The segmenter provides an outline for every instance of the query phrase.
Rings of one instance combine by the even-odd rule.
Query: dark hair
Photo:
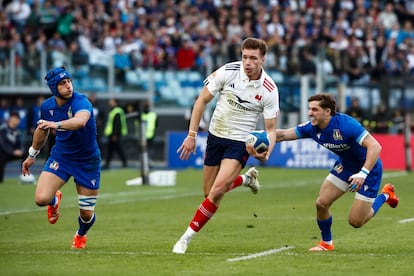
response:
[[[335,99],[332,94],[324,93],[320,93],[309,97],[308,100],[308,102],[314,101],[318,101],[321,108],[325,109],[329,108],[331,111],[330,115],[331,114],[333,117],[336,113],[336,103]]]
[[[267,52],[267,45],[265,41],[261,39],[249,37],[249,38],[244,39],[243,43],[242,41],[241,49],[242,51],[245,49],[259,49],[262,56],[265,56]]]
[[[12,117],[16,117],[20,119],[20,116],[18,112],[16,111],[11,111],[9,117],[11,118]]]

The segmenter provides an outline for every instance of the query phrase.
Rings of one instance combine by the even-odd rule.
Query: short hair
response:
[[[11,111],[9,117],[9,118],[13,117],[17,117],[15,118],[21,119],[21,118],[18,112],[16,111]]]
[[[336,103],[335,99],[332,94],[326,93],[320,93],[309,97],[308,100],[308,102],[314,101],[318,101],[319,102],[319,106],[324,109],[329,108],[331,111],[330,115],[332,115],[332,116],[336,114]]]
[[[249,37],[245,39],[244,39],[242,43],[241,48],[242,52],[245,49],[259,49],[262,56],[265,56],[268,48],[266,43],[264,40],[256,38]]]

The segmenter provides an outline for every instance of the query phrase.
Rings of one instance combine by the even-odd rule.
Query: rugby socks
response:
[[[86,235],[86,234],[90,228],[91,228],[94,223],[96,218],[95,213],[94,213],[91,219],[87,222],[85,222],[79,215],[78,217],[79,227],[78,232],[77,230],[78,235],[82,236]]]
[[[372,206],[373,212],[374,210],[374,215],[372,216],[376,216],[375,215],[382,206],[387,200],[389,196],[388,194],[380,194],[375,200]]]
[[[235,180],[234,180],[232,184],[227,191],[227,192],[242,185],[245,180],[246,179],[243,179],[248,177],[243,175],[238,175]]]
[[[58,199],[56,195],[55,195],[51,201],[50,201],[48,205],[54,207],[55,207],[58,202]]]
[[[329,218],[325,220],[321,220],[317,219],[317,223],[321,232],[322,239],[325,243],[330,244],[331,244],[332,240],[332,234],[331,230],[332,220],[332,216],[329,217]]]
[[[193,218],[190,223],[189,227],[196,232],[198,232],[209,220],[215,213],[218,207],[211,202],[207,197],[199,206]]]

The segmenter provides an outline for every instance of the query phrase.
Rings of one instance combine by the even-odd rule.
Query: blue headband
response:
[[[57,87],[60,81],[64,79],[70,79],[71,77],[68,71],[63,67],[59,67],[51,70],[46,74],[45,79],[53,95],[60,97]]]

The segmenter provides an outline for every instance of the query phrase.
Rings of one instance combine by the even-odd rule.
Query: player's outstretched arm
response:
[[[294,140],[298,139],[298,137],[293,127],[288,129],[276,129],[276,142],[278,142]]]

